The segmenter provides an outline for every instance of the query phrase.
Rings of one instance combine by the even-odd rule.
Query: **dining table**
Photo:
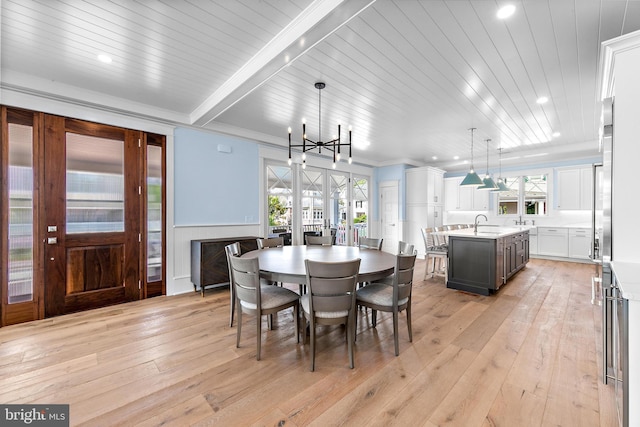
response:
[[[396,256],[386,252],[373,249],[362,249],[352,246],[331,245],[333,246],[297,245],[262,249],[248,252],[242,255],[243,258],[259,258],[260,277],[270,281],[276,282],[297,283],[303,285],[307,285],[305,259],[324,262],[336,262],[353,260],[359,258],[361,259],[358,282],[373,282],[393,274],[396,262]]]

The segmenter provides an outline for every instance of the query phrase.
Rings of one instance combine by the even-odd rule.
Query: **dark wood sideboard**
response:
[[[242,237],[220,238],[197,240],[191,240],[191,280],[194,286],[194,290],[200,289],[203,297],[206,286],[216,287],[229,285],[228,267],[225,250],[225,246],[240,241],[241,253],[257,250],[257,237],[251,236],[244,236]]]

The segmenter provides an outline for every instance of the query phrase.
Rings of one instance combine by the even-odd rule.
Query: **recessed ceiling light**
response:
[[[544,103],[548,102],[548,97],[544,96],[540,96],[536,101],[537,104],[546,104]]]
[[[556,138],[560,136],[562,134],[559,132],[554,132],[552,135],[552,137]]]
[[[99,61],[103,62],[104,63],[110,63],[112,62],[112,58],[109,56],[105,54],[99,54],[97,57]]]
[[[456,155],[456,156],[453,157],[454,160],[459,160],[460,157]]]
[[[509,17],[514,13],[516,8],[514,5],[510,4],[506,5],[499,9],[496,15],[499,19],[505,19]]]
[[[439,158],[436,156],[432,156],[432,160],[436,160]]]

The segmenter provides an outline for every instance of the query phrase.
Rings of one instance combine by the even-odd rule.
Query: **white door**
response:
[[[380,200],[381,226],[383,242],[383,250],[392,253],[396,253],[398,245],[400,231],[399,222],[398,181],[388,181],[380,183]]]

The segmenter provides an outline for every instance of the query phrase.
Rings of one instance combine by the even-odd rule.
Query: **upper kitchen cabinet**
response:
[[[592,208],[593,186],[593,174],[591,165],[577,168],[564,168],[556,170],[556,190],[557,188],[556,208],[562,210],[589,210]]]
[[[490,191],[479,191],[474,187],[465,186],[461,188],[460,183],[464,177],[458,177],[456,178],[448,178],[444,180],[444,196],[445,200],[444,205],[446,211],[485,211],[489,210],[490,195]]]
[[[439,205],[443,205],[443,179],[444,171],[433,167],[419,167],[406,170],[406,200],[407,204],[417,204],[426,203]]]
[[[441,226],[442,222],[443,194],[443,179],[444,171],[433,167],[419,167],[406,170],[406,223],[404,240],[415,246],[421,256],[424,254],[424,244],[421,232],[421,228]]]

